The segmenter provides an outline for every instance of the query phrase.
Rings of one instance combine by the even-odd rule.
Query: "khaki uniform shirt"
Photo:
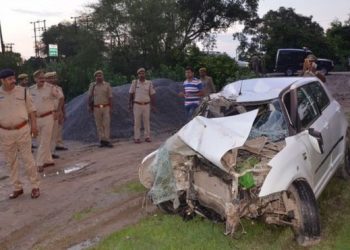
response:
[[[25,98],[25,88],[19,86],[15,86],[15,88],[9,92],[4,91],[2,87],[0,89],[0,125],[6,127],[10,127],[18,125],[25,121],[29,119],[28,114],[32,112],[36,111],[31,98],[30,93],[28,90]]]
[[[94,105],[102,105],[109,104],[109,98],[112,98],[112,90],[110,85],[108,82],[104,82],[100,84],[95,83],[97,82],[92,82],[89,87],[88,95],[91,96],[93,96],[94,100]],[[92,92],[93,90],[93,94]]]
[[[60,99],[64,97],[63,91],[61,87],[59,86],[55,85],[53,85],[57,87],[57,89],[60,93],[61,98],[58,98],[54,100],[54,104],[55,110],[57,110],[59,105]]]
[[[59,92],[59,91],[57,87],[51,84],[45,82],[43,86],[40,88],[38,88],[37,84],[34,85],[30,87],[31,96],[37,111],[37,115],[39,116],[50,111],[54,111],[58,108],[55,107],[55,102],[64,96]]]
[[[150,96],[154,95],[156,93],[153,86],[152,82],[148,80],[146,80],[143,82],[142,82],[138,80],[134,80],[131,85],[129,91],[130,94],[135,94],[134,101],[137,102],[150,102]]]
[[[208,76],[204,76],[206,77],[200,79],[203,85],[203,90],[205,94],[205,95],[209,95],[209,94],[217,92],[216,91],[215,86],[213,82],[212,77]]]

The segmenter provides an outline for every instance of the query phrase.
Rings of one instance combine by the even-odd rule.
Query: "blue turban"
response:
[[[4,69],[0,71],[0,79],[3,79],[11,76],[15,76],[15,72],[11,69]]]

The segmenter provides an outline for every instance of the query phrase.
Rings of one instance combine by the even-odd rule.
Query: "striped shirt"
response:
[[[185,80],[183,84],[183,86],[185,94],[185,106],[195,105],[199,105],[201,98],[201,97],[197,95],[203,88],[203,85],[199,79],[193,78],[192,81]]]

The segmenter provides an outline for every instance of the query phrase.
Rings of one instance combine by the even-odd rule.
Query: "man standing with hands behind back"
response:
[[[32,187],[31,197],[34,199],[40,197],[39,184],[39,180],[35,163],[31,150],[31,133],[34,138],[38,134],[36,120],[35,108],[33,105],[31,97],[27,91],[27,89],[20,86],[16,86],[15,72],[9,69],[0,70],[0,78],[2,85],[0,88],[0,145],[5,157],[6,164],[10,170],[10,179],[14,186],[14,191],[10,194],[9,198],[14,199],[23,194],[23,189],[22,184],[19,179],[18,164],[17,156],[19,154],[24,164],[26,171],[31,183]]]
[[[129,94],[129,110],[133,109],[134,119],[134,142],[138,144],[138,143],[142,143],[140,139],[141,135],[140,131],[141,129],[141,122],[143,122],[144,130],[144,136],[146,142],[151,142],[150,121],[150,111],[154,109],[155,105],[155,91],[153,85],[151,81],[145,79],[145,75],[146,73],[144,67],[137,70],[138,79],[133,81],[130,87]]]
[[[95,81],[96,82],[92,82],[89,87],[88,94],[89,99],[88,102],[90,112],[93,112],[96,124],[98,134],[100,142],[100,147],[107,147],[111,148],[114,146],[110,142],[110,122],[111,118],[110,118],[112,110],[112,91],[111,87],[109,83],[104,81],[104,76],[102,70],[98,70],[94,73]]]
[[[36,84],[30,87],[30,91],[32,96],[33,101],[37,111],[37,120],[39,133],[38,138],[38,142],[37,161],[38,171],[42,172],[45,167],[53,166],[54,164],[51,153],[51,141],[54,123],[55,107],[55,101],[63,97],[56,87],[46,82],[45,81],[45,76],[43,70],[37,70],[33,75]]]

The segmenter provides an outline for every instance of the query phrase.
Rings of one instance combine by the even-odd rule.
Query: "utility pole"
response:
[[[78,19],[82,16],[74,16],[69,18],[74,19],[75,32],[77,33],[77,27],[78,29],[77,23],[77,19]]]
[[[6,43],[5,46],[5,50],[8,52],[13,52],[13,45],[16,45],[13,43]]]
[[[36,21],[30,22],[30,24],[33,24],[34,36],[34,41],[35,57],[39,57],[40,56],[40,52],[39,41],[42,37],[42,35],[46,30],[46,20],[38,20]]]
[[[0,35],[1,49],[2,54],[6,53],[5,52],[5,45],[3,39],[2,33],[1,22],[0,24]]]

